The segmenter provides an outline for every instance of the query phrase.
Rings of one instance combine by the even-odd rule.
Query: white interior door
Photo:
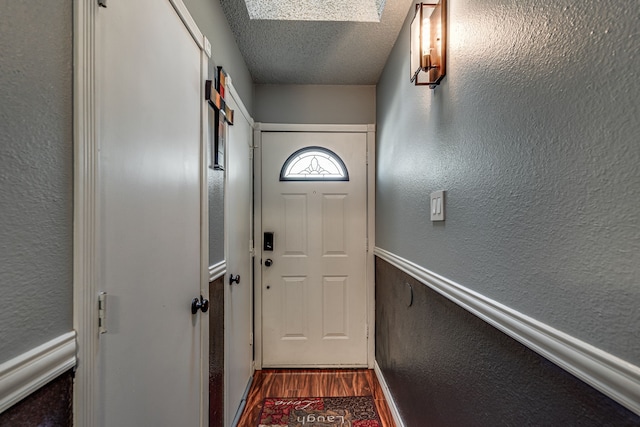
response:
[[[273,249],[266,251],[263,236],[262,255],[262,365],[266,367],[298,367],[367,366],[367,288],[365,279],[367,223],[367,171],[366,167],[367,133],[262,132],[262,232],[273,232]],[[319,147],[330,150],[342,160],[348,172],[349,181],[310,180],[284,181],[280,179],[282,166],[294,152],[309,146]],[[311,156],[307,161],[311,170],[319,165]]]
[[[199,426],[201,421],[201,382],[207,379],[201,373],[201,331],[208,323],[203,313],[191,314],[191,299],[201,294],[201,256],[201,114],[202,100],[201,51],[168,0],[109,1],[108,8],[99,10],[96,32],[99,106],[100,234],[101,283],[108,294],[107,313],[107,333],[100,337],[98,353],[99,379],[99,418],[101,426]]]
[[[253,137],[251,125],[241,112],[234,98],[228,93],[226,100],[230,107],[235,110],[234,126],[228,126],[227,163],[227,182],[225,188],[225,237],[227,241],[227,275],[225,283],[225,362],[226,396],[225,425],[230,425],[240,406],[246,388],[253,372],[252,319],[252,256],[250,250],[252,214],[252,141]],[[240,276],[240,283],[229,284],[229,275]]]

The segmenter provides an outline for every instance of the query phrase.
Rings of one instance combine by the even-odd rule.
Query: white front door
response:
[[[201,426],[201,382],[208,379],[201,372],[201,327],[206,333],[207,315],[200,312],[191,314],[191,299],[207,291],[201,288],[201,129],[202,101],[201,50],[168,0],[137,0],[133,1],[110,1],[107,8],[98,10],[96,39],[97,53],[99,117],[98,121],[100,186],[99,219],[100,282],[107,293],[107,332],[100,336],[98,347],[99,385],[98,411],[99,425],[108,427],[145,426]]]
[[[267,367],[300,367],[367,366],[367,288],[365,279],[367,222],[367,133],[279,132],[262,132],[262,233],[273,233],[272,251],[262,240],[262,366]],[[281,180],[281,172],[284,164],[292,154],[306,147],[318,147],[329,150],[343,161],[348,173],[348,180],[333,181],[320,178],[316,180]],[[309,162],[309,169],[318,169],[318,159],[313,156],[301,161]]]

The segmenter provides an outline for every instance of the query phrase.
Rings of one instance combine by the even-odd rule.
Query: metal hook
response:
[[[406,282],[405,281],[405,285],[408,286],[409,290],[409,302],[407,305],[407,307],[411,307],[412,306],[414,297],[412,285],[410,283]]]

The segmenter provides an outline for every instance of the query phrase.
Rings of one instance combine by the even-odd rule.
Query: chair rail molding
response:
[[[640,368],[596,347],[519,312],[426,269],[414,263],[376,246],[373,254],[413,277],[419,281],[523,344],[611,398],[640,416]]]
[[[49,382],[70,369],[76,365],[76,331],[70,331],[8,361],[0,364],[0,413],[1,413]]]
[[[209,282],[212,282],[226,274],[226,260],[224,260],[220,262],[209,267]]]

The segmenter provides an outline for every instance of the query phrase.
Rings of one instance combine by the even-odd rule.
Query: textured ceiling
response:
[[[346,21],[379,22],[381,14],[384,8],[384,0],[354,0],[350,1],[338,0],[273,0],[269,1],[261,0],[244,0],[247,8],[250,19],[279,20],[303,20],[326,21]]]
[[[338,21],[250,19],[245,0],[219,0],[255,83],[260,84],[344,84],[363,85],[376,84],[407,14],[415,0],[396,0],[376,1],[375,5],[384,5],[379,22],[352,22]],[[409,49],[407,45],[407,62]]]

